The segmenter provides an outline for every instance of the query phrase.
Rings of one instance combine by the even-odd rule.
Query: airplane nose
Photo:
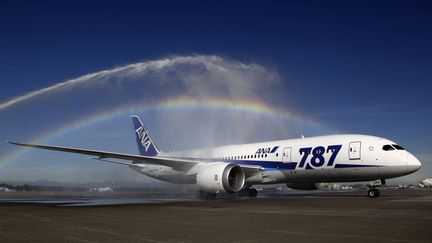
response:
[[[421,165],[421,163],[416,157],[409,153],[408,153],[406,162],[407,170],[411,172],[409,173],[412,173],[420,169]]]

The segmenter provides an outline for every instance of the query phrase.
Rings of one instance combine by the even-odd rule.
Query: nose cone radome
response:
[[[409,153],[408,152],[407,161],[407,170],[411,173],[412,173],[420,169],[421,165],[421,163],[416,157]]]

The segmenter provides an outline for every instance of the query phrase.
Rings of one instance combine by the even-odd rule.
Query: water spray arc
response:
[[[38,123],[46,123],[47,129],[35,130],[23,137],[24,141],[35,143],[41,143],[64,137],[73,132],[122,117],[128,117],[132,114],[136,113],[140,114],[151,111],[157,114],[162,112],[179,111],[190,114],[195,110],[214,112],[223,112],[236,118],[235,114],[242,113],[273,120],[282,124],[290,122],[320,130],[330,130],[320,124],[290,109],[282,108],[265,100],[262,94],[266,92],[262,87],[272,87],[281,81],[277,72],[254,63],[246,64],[234,60],[230,60],[217,56],[177,56],[127,65],[93,73],[59,83],[15,98],[0,104],[0,117],[11,117],[11,113],[18,111],[20,116],[32,116],[33,104],[37,104],[36,109],[43,109],[47,102],[51,104],[50,113],[58,113],[60,118],[64,109],[70,113],[68,117],[54,122],[48,117],[44,120],[39,120]],[[28,151],[14,150],[8,147],[9,151],[3,151],[0,165],[9,164],[24,155]],[[77,108],[68,104],[56,105],[58,98],[68,97],[73,101],[76,94],[88,101],[88,105],[77,104]],[[99,99],[106,95],[111,95],[104,105],[93,105],[94,95]],[[186,114],[184,119],[190,119],[191,126],[200,122],[199,117],[188,118]],[[229,126],[242,126],[244,121],[233,119],[234,123]],[[17,124],[10,123],[5,129],[12,130]],[[9,139],[16,137],[12,132],[5,137]],[[247,121],[254,125],[259,121]],[[215,125],[211,123],[206,125],[210,127]],[[28,106],[32,109],[22,109]],[[80,112],[73,113],[74,109]]]

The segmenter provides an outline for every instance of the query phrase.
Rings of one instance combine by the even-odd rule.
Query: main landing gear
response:
[[[246,187],[242,189],[238,192],[240,197],[245,197],[256,198],[257,196],[257,190],[253,188]]]
[[[208,199],[206,200],[216,199],[217,193],[210,193],[201,191],[197,191],[196,193],[196,197],[200,199]]]

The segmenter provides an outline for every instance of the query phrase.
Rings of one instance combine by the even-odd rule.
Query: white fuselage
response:
[[[419,169],[421,164],[412,154],[404,150],[388,139],[365,135],[332,135],[316,137],[285,140],[257,143],[236,145],[159,154],[158,156],[169,158],[177,158],[213,162],[220,162],[243,165],[260,166],[262,170],[246,177],[246,185],[300,182],[343,182],[366,181],[398,177],[412,173]],[[188,175],[198,168],[191,167],[189,172],[176,171],[169,167],[157,165],[148,165],[140,167],[130,167],[151,177],[170,182],[181,183],[195,183]]]

